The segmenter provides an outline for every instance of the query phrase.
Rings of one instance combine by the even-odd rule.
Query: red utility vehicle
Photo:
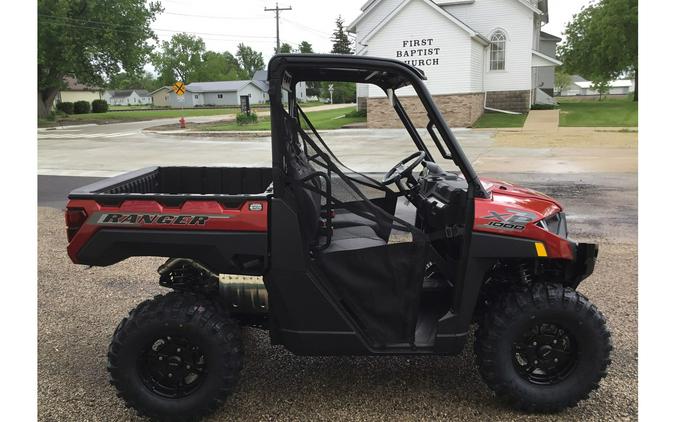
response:
[[[478,370],[489,387],[519,410],[548,412],[561,410],[585,398],[606,374],[612,342],[603,315],[575,287],[593,272],[598,249],[596,245],[569,240],[563,206],[544,194],[496,180],[479,179],[425,87],[423,72],[399,61],[369,57],[277,54],[269,63],[272,168],[151,167],[110,179],[71,192],[66,213],[70,258],[77,264],[108,266],[132,256],[160,256],[170,258],[159,268],[160,284],[174,291],[142,303],[117,326],[108,354],[111,381],[125,402],[143,414],[161,420],[196,419],[220,406],[236,384],[242,364],[241,325],[268,329],[271,341],[301,355],[452,355],[462,351],[473,324],[477,325],[475,349]],[[301,81],[365,82],[383,90],[417,150],[391,169],[382,180],[351,170],[335,155],[295,101],[295,85]],[[428,117],[425,136],[416,129],[396,93],[403,89],[418,96]],[[402,218],[404,207],[413,207],[414,218]],[[446,172],[440,165],[457,167]]]

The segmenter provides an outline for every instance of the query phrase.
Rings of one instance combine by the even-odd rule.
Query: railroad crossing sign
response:
[[[178,96],[182,96],[186,92],[186,88],[184,83],[180,81],[178,81],[173,84],[172,89]]]

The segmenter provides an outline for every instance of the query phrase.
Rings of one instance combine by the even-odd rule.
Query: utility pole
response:
[[[275,5],[275,8],[269,8],[265,7],[264,11],[274,11],[276,16],[276,49],[275,53],[278,53],[280,48],[279,26],[279,12],[282,11],[288,10],[292,10],[292,7],[290,6],[286,8],[279,8],[278,3],[278,1]]]

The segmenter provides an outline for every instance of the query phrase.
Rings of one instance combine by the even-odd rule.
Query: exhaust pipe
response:
[[[158,270],[160,277],[160,285],[171,288],[175,290],[194,291],[205,293],[211,293],[217,287],[219,295],[230,311],[234,314],[258,315],[267,313],[269,308],[268,301],[268,293],[265,287],[262,277],[246,276],[226,274],[217,274],[195,260],[183,258],[170,258]]]

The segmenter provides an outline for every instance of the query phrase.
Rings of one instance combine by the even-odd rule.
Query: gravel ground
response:
[[[250,329],[244,331],[246,358],[240,386],[221,411],[209,420],[387,420],[586,420],[637,420],[637,245],[632,238],[601,239],[601,254],[595,274],[581,285],[580,290],[596,303],[608,318],[614,341],[613,363],[599,390],[576,408],[556,415],[526,415],[514,412],[497,402],[482,382],[473,363],[472,347],[468,346],[462,355],[454,357],[297,357],[277,346],[271,347],[266,332]],[[71,264],[65,252],[66,242],[61,211],[50,208],[39,208],[38,412],[40,421],[106,421],[139,420],[115,395],[115,391],[107,382],[106,355],[109,339],[119,320],[140,301],[166,291],[158,286],[156,269],[164,260],[155,258],[134,258],[111,267],[89,269]]]

